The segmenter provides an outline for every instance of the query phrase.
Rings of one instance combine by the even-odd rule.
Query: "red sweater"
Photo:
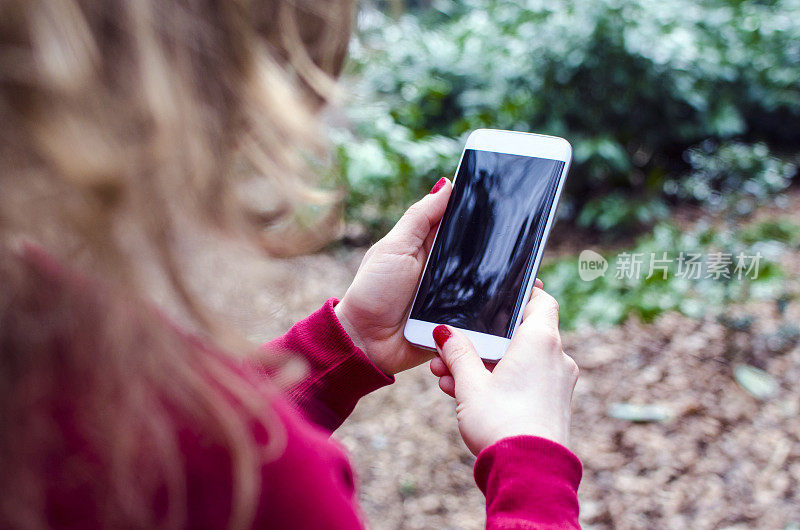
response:
[[[259,528],[315,529],[320,528],[362,528],[365,522],[358,509],[354,475],[343,448],[329,435],[344,422],[362,396],[394,381],[380,371],[352,342],[334,314],[335,299],[329,299],[321,309],[295,325],[287,334],[263,346],[264,356],[287,350],[303,357],[309,365],[309,375],[285,394],[264,404],[278,416],[285,430],[285,447],[280,456],[262,465],[260,496],[253,526]],[[486,496],[487,528],[578,528],[577,490],[582,472],[581,463],[571,452],[559,444],[533,436],[519,436],[502,440],[479,453],[475,466],[475,481]],[[231,460],[227,450],[211,441],[196,425],[175,419],[186,473],[187,528],[224,528],[230,519],[232,490]],[[75,485],[67,472],[65,482],[52,475],[47,494],[47,517],[52,526],[82,528],[98,527],[96,516],[103,492]],[[70,301],[70,307],[88,315],[108,301],[99,293],[75,283],[75,278],[64,277],[58,266],[44,255],[28,255],[31,271],[36,273],[37,296],[30,307],[63,298]],[[237,372],[243,385],[265,385],[274,388],[264,370],[248,365]],[[258,429],[253,431],[253,444],[267,445],[268,434]],[[198,341],[186,338],[200,353],[207,349]],[[52,462],[52,469],[68,469],[65,454],[63,463]],[[79,443],[77,453],[88,451]]]
[[[321,309],[297,324],[286,334],[265,346],[293,351],[303,356],[310,364],[310,375],[290,390],[288,396],[295,409],[281,403],[278,407],[289,432],[287,449],[281,458],[265,467],[262,501],[267,519],[257,520],[273,528],[360,528],[363,524],[358,509],[352,470],[340,445],[329,438],[330,433],[340,426],[349,415],[361,397],[394,381],[372,364],[350,339],[338,321],[333,310],[336,300],[331,298]],[[582,472],[580,461],[566,448],[554,442],[534,436],[517,436],[499,441],[479,454],[474,467],[476,484],[486,496],[487,528],[579,528],[577,492]]]

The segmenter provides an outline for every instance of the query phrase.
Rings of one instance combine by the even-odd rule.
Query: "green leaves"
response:
[[[692,170],[680,183],[671,183],[667,188],[667,193],[683,199],[691,199],[704,202],[715,210],[725,210],[737,217],[750,214],[756,206],[786,189],[797,174],[797,164],[779,159],[772,154],[765,143],[746,144],[739,142],[725,142],[718,144],[707,140],[701,145],[690,149],[685,153]]]
[[[578,256],[570,256],[545,263],[538,272],[549,292],[559,300],[561,325],[566,329],[584,326],[604,327],[616,325],[633,315],[647,322],[666,312],[677,311],[692,317],[714,316],[731,304],[748,299],[779,299],[785,295],[784,274],[778,262],[788,245],[800,237],[799,230],[788,221],[772,220],[733,230],[700,227],[687,231],[665,222],[656,225],[651,234],[642,237],[630,248],[621,249],[615,254],[606,254],[609,265],[604,275],[590,281],[580,279]],[[758,274],[736,274],[737,255],[754,256],[760,253]],[[731,259],[718,279],[708,275],[709,265],[722,252]],[[699,274],[692,274],[687,264],[692,255],[698,255]],[[631,267],[632,256],[637,256],[638,272]],[[662,265],[667,268],[666,275],[657,265]],[[651,260],[655,267],[650,271]]]
[[[621,210],[609,213],[607,208],[590,207],[581,214],[581,224],[604,232],[657,222],[662,216],[664,196],[747,210],[739,199],[719,202],[718,198],[746,184],[752,201],[780,192],[791,175],[770,152],[793,154],[800,143],[800,0],[766,2],[724,0],[663,2],[655,0],[467,0],[434,2],[434,8],[394,19],[366,7],[360,15],[358,36],[352,43],[348,82],[356,96],[349,105],[349,133],[337,135],[343,179],[353,192],[348,207],[350,218],[364,223],[378,235],[392,224],[398,213],[440,177],[453,174],[463,136],[472,129],[485,127],[532,131],[567,137],[573,144],[575,157],[565,198],[577,215],[587,201],[616,193],[607,206]],[[626,203],[637,197],[637,212]]]

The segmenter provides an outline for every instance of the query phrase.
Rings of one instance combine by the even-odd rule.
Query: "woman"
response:
[[[367,253],[355,279],[340,302],[334,299],[243,363],[237,355],[250,348],[206,311],[183,281],[180,245],[183,232],[203,225],[246,236],[254,216],[237,195],[243,177],[259,173],[271,179],[271,195],[282,197],[270,212],[284,212],[315,195],[301,183],[307,153],[316,152],[314,111],[330,96],[346,50],[353,7],[350,0],[294,2],[271,0],[1,0],[0,19],[0,278],[1,399],[0,524],[4,527],[202,527],[349,528],[363,525],[356,503],[353,474],[342,450],[329,437],[366,393],[393,382],[393,374],[427,361],[431,355],[404,342],[401,329],[438,222],[452,187],[444,178],[403,216],[393,230]],[[490,373],[465,337],[444,325],[433,333],[439,349],[429,365],[444,392],[456,398],[458,425],[468,448],[478,456],[474,477],[487,497],[487,527],[577,526],[580,462],[565,447],[577,367],[560,349],[557,305],[538,282],[507,356]],[[181,330],[152,306],[154,278],[161,278],[182,305],[192,334]],[[308,364],[304,379],[292,383],[285,360],[301,357]]]

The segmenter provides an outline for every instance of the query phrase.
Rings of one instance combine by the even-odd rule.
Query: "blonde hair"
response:
[[[200,225],[248,234],[253,216],[236,194],[237,186],[256,175],[269,180],[279,205],[272,210],[283,214],[311,193],[304,159],[320,149],[314,112],[334,92],[350,33],[354,0],[0,0],[0,199],[0,363],[0,449],[0,525],[18,527],[43,526],[44,472],[39,459],[66,443],[60,424],[41,404],[69,395],[79,437],[87,439],[102,466],[81,469],[98,493],[98,509],[106,524],[179,527],[185,520],[185,485],[173,415],[188,418],[230,449],[235,479],[230,526],[240,527],[252,519],[259,488],[259,463],[281,451],[281,426],[266,411],[264,391],[242,384],[234,362],[187,345],[149,309],[136,274],[138,256],[152,254],[187,312],[212,339],[232,344],[185,284],[174,249],[182,227]],[[38,242],[57,260],[95,279],[96,290],[54,284],[49,273],[25,265],[9,250],[21,234]],[[249,420],[233,412],[242,406],[269,428],[270,444],[265,454],[252,445]],[[161,487],[168,488],[168,511],[160,519],[147,501]]]

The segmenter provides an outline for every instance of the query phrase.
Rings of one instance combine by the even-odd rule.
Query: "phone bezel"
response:
[[[532,273],[525,287],[524,301],[530,296],[555,216],[571,161],[572,149],[568,141],[559,137],[512,131],[485,129],[479,129],[472,132],[468,137],[453,179],[454,185],[464,157],[464,152],[468,149],[534,157],[555,160],[564,162],[564,167],[560,176],[552,207],[548,214],[542,242],[534,258]],[[470,339],[481,357],[487,361],[498,361],[505,353],[512,339],[454,327]],[[404,337],[411,343],[424,349],[435,350],[432,332],[438,323],[408,318],[404,330]],[[521,310],[513,327],[512,337],[522,320]],[[415,304],[419,289],[419,283],[411,307]],[[427,258],[423,273],[427,268],[428,262]]]

